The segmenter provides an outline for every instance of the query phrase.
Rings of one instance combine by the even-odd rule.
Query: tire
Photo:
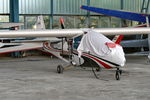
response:
[[[63,74],[64,67],[63,69],[62,65],[58,65],[57,68],[57,73],[61,74],[62,72]]]
[[[120,80],[120,71],[118,70],[117,69],[116,74],[115,76],[116,80]]]

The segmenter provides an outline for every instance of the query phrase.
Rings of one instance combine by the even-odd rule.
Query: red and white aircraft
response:
[[[118,44],[112,41],[103,35],[111,35],[122,34],[126,35],[137,34],[146,34],[150,33],[150,28],[103,28],[101,29],[65,29],[45,30],[29,30],[9,31],[4,31],[0,32],[0,37],[3,38],[9,38],[28,37],[60,37],[56,40],[48,40],[36,41],[33,43],[29,42],[23,43],[27,45],[22,46],[22,43],[11,43],[11,47],[10,44],[9,43],[5,44],[6,43],[1,43],[0,53],[4,53],[7,52],[24,50],[29,49],[38,48],[42,48],[47,51],[53,54],[59,58],[71,64],[72,65],[78,65],[83,64],[84,60],[83,62],[82,56],[83,58],[85,57],[90,59],[94,61],[100,65],[100,66],[108,69],[113,68],[117,68],[116,73],[116,79],[119,80],[120,78],[120,74],[121,72],[119,68],[125,65],[125,58],[124,53],[122,47]],[[76,37],[83,35],[83,37],[80,44],[78,48],[79,56],[78,58],[77,53],[76,51],[75,53],[72,47],[73,43],[72,39]],[[62,50],[63,50],[70,52],[72,60],[69,61],[60,56],[60,52],[62,52]],[[59,45],[62,37],[67,39],[64,40],[67,40],[69,49],[65,49],[62,45]],[[62,73],[64,68],[62,66],[58,66],[57,71],[58,69],[58,73]],[[57,47],[60,46],[61,50],[55,49],[54,48],[56,43]]]
[[[33,49],[42,49],[52,54],[68,63],[68,64],[74,66],[76,65],[80,65],[84,63],[84,58],[87,58],[94,61],[95,62],[100,66],[98,67],[103,67],[107,69],[115,68],[117,69],[115,74],[117,81],[118,79],[119,81],[121,72],[120,67],[123,67],[125,63],[125,55],[123,49],[119,44],[122,36],[119,36],[116,40],[116,42],[114,42],[109,39],[105,36],[104,35],[122,35],[143,34],[149,34],[150,32],[150,28],[102,28],[98,29],[63,29],[45,30],[47,29],[39,30],[28,30],[8,31],[0,31],[0,38],[13,38],[26,37],[41,38],[43,39],[23,41],[10,43],[0,43],[0,53],[12,52],[17,51]],[[73,50],[73,39],[76,37],[80,36],[83,35],[82,39],[78,48],[77,51]],[[59,55],[63,52],[67,52],[71,55],[69,57],[70,59],[68,60]],[[63,67],[60,65],[58,65],[57,70],[58,73],[62,73],[64,69],[68,68],[68,65],[67,67]],[[44,39],[47,38],[49,39]]]

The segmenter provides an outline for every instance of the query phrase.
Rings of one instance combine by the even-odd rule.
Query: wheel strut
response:
[[[122,70],[121,70],[118,68],[117,68],[115,76],[116,80],[120,80],[120,75],[122,74]]]

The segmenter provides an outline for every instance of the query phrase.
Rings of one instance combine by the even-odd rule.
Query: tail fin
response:
[[[65,29],[64,23],[64,19],[61,17],[59,21],[60,21],[61,27],[63,29]]]
[[[112,41],[116,43],[116,44],[120,44],[120,43],[122,40],[124,36],[125,35],[115,35],[115,36]],[[146,27],[146,24],[142,24],[142,25],[133,26],[137,28],[140,27]]]
[[[35,26],[35,29],[45,29],[45,26],[43,16],[41,15],[42,16],[38,16],[37,19]]]
[[[112,41],[116,43],[116,44],[120,44],[120,43],[122,40],[124,36],[125,35],[115,35],[115,36]]]

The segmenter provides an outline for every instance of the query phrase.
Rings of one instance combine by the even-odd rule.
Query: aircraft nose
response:
[[[125,57],[123,58],[121,58],[120,61],[120,66],[123,67],[125,65],[126,61]]]
[[[117,51],[119,52],[116,52],[118,57],[118,63],[120,66],[124,66],[126,62],[125,55],[125,54],[122,47],[119,47]]]
[[[125,65],[126,61],[124,54],[117,53],[115,57],[116,61],[115,61],[119,66],[123,67]]]

